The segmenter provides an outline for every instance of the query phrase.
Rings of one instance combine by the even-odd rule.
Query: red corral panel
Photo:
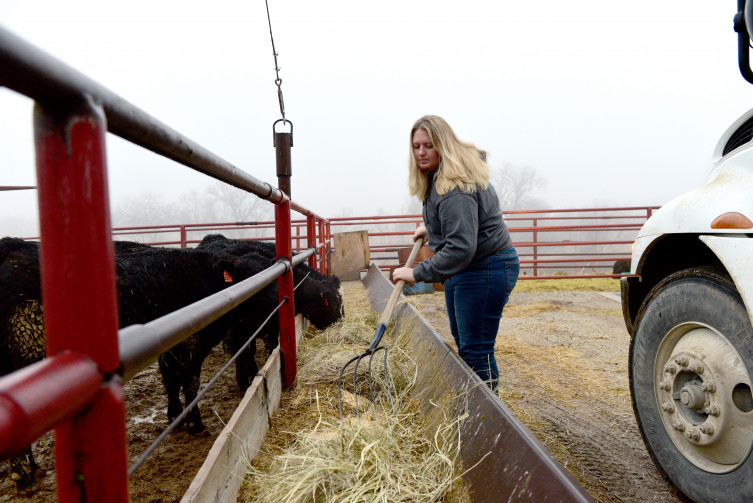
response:
[[[279,338],[282,355],[283,371],[283,386],[288,387],[292,385],[296,376],[297,365],[295,331],[295,318],[293,288],[293,275],[292,268],[278,278],[278,298],[281,303],[287,297],[287,301],[279,311]],[[288,202],[275,206],[275,214],[278,227],[276,231],[277,238],[276,242],[277,258],[290,260],[292,254],[290,228],[290,207]]]
[[[88,101],[70,100],[55,108],[36,105],[34,114],[35,140],[39,197],[41,239],[40,260],[47,352],[51,357],[66,349],[88,354],[103,374],[112,373],[119,368],[117,294],[107,186],[105,146],[106,124],[103,109]],[[115,380],[103,388],[87,410],[56,428],[56,458],[58,501],[63,502],[96,501],[128,502],[127,466],[124,399],[120,382]],[[103,466],[103,455],[108,467]]]
[[[20,453],[24,449],[33,441],[68,416],[83,410],[99,391],[103,377],[93,362],[86,355],[65,351],[54,357],[43,360],[18,371],[4,378],[0,388],[0,456],[8,456]]]

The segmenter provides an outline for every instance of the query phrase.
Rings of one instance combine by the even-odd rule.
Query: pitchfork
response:
[[[405,284],[405,280],[399,280],[395,285],[391,295],[381,317],[374,337],[367,349],[362,353],[348,361],[341,369],[338,380],[338,400],[341,424],[345,423],[342,408],[342,380],[344,372],[349,365],[355,362],[353,379],[355,404],[359,425],[361,424],[358,402],[357,384],[358,366],[362,359],[369,355],[368,379],[371,398],[374,405],[375,417],[378,422],[378,414],[371,373],[373,356],[380,350],[384,350],[384,378],[386,383],[389,400],[394,414],[395,406],[391,393],[387,368],[387,362],[388,352],[386,346],[380,346],[381,339],[385,333],[394,308]],[[420,248],[423,244],[423,239],[417,239],[406,262],[405,267],[410,267],[415,259]]]

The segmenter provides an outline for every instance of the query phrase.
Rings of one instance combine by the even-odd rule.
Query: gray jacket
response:
[[[510,234],[504,221],[495,189],[490,184],[485,190],[478,189],[473,193],[465,193],[456,188],[442,196],[438,194],[434,185],[432,172],[429,176],[429,185],[422,213],[429,239],[428,246],[436,255],[423,261],[413,270],[414,278],[420,282],[441,282],[464,269],[473,262],[489,256],[513,246]]]

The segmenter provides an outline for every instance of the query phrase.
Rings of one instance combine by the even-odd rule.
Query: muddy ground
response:
[[[170,503],[179,502],[202,464],[214,442],[242,398],[235,383],[234,370],[232,365],[208,392],[200,403],[202,419],[206,427],[205,434],[191,435],[184,429],[174,431],[130,478],[131,502],[136,503]],[[125,385],[129,466],[139,457],[167,426],[166,408],[167,402],[158,367],[154,364],[137,375]],[[34,445],[34,453],[39,464],[46,472],[37,482],[35,487],[23,493],[18,493],[8,477],[8,462],[0,462],[0,502],[37,503],[56,501],[53,451],[53,436],[50,432]],[[229,359],[220,346],[216,348],[205,361],[202,370],[202,387],[206,384]]]
[[[631,408],[627,371],[629,338],[622,321],[619,303],[597,292],[562,292],[514,293],[505,311],[496,350],[502,381],[501,397],[507,405],[598,502],[675,502],[680,501],[654,467],[641,440]],[[212,444],[240,400],[231,368],[202,402],[202,416],[207,427],[207,434],[195,437],[182,430],[173,433],[131,480],[132,502],[168,503],[178,502],[201,465]],[[126,384],[129,454],[130,465],[166,426],[166,400],[157,368],[153,365]],[[37,483],[36,490],[17,495],[9,479],[7,463],[0,464],[0,502],[38,503],[55,500],[52,436],[48,435],[35,445],[35,453],[46,474]],[[444,306],[443,292],[412,297],[412,301],[444,337],[451,339]],[[206,383],[228,359],[218,347],[204,364],[202,382]]]
[[[598,292],[571,291],[561,292],[514,293],[505,309],[495,351],[501,378],[501,398],[512,411],[574,476],[598,502],[648,502],[665,503],[681,501],[655,468],[641,439],[631,406],[627,367],[628,361],[629,339],[618,302]],[[416,297],[414,304],[447,341],[452,341],[442,292]]]

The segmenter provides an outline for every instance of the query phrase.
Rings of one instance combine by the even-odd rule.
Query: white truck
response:
[[[753,502],[753,160],[753,110],[748,111],[728,128],[713,151],[712,166],[704,185],[668,202],[643,225],[634,244],[630,277],[622,278],[621,291],[624,320],[631,335],[629,374],[634,412],[645,444],[656,465],[667,480],[686,497],[697,502]],[[753,30],[753,0],[738,0],[738,12],[733,22],[739,38],[738,46],[740,69],[746,80],[753,83],[749,58],[750,34]]]

